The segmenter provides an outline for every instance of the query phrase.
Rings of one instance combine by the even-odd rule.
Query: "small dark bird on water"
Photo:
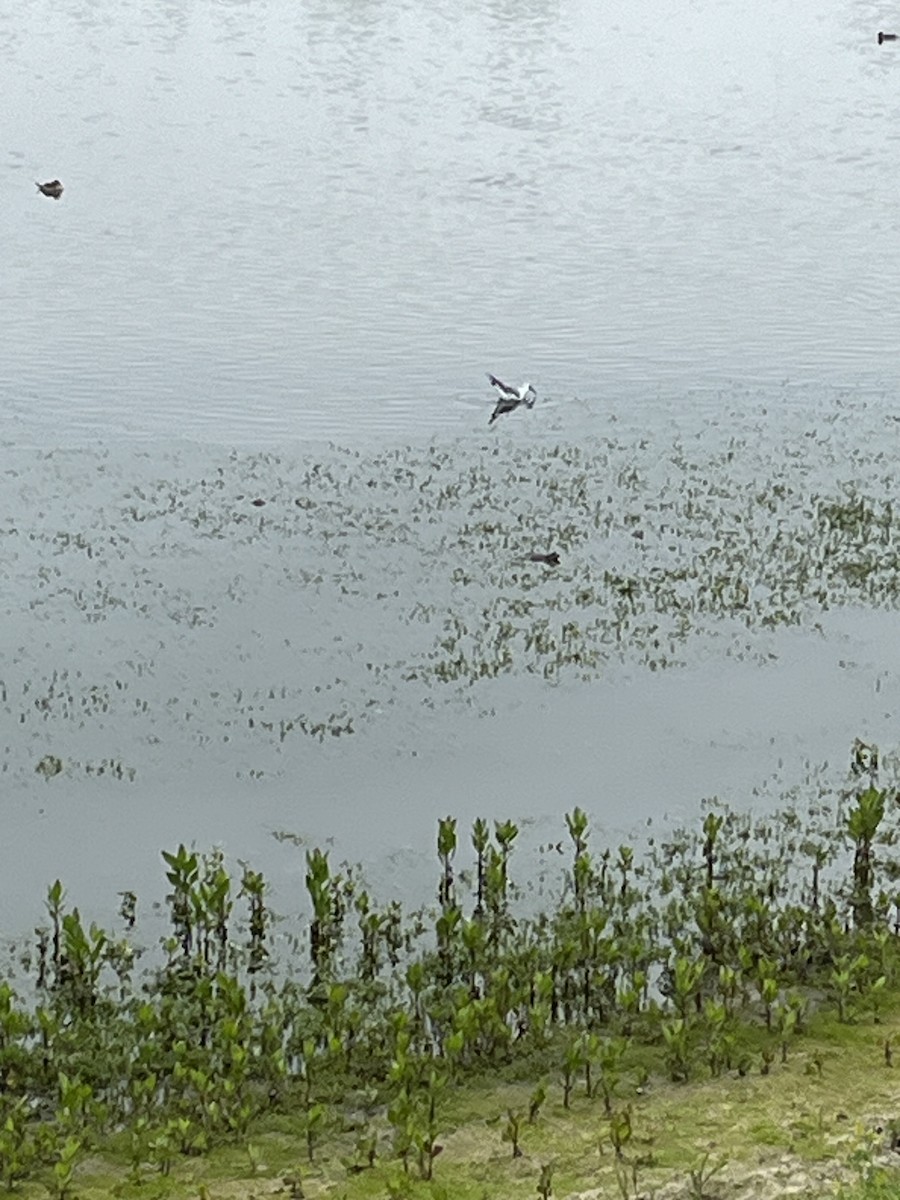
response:
[[[58,200],[62,194],[64,189],[62,183],[57,179],[44,183],[36,182],[36,186],[40,192],[44,195]]]
[[[533,407],[536,399],[536,391],[529,382],[525,382],[518,388],[510,387],[489,372],[488,377],[490,384],[498,389],[500,395],[489,421],[489,425],[493,424],[497,417],[513,411],[523,404],[529,408]]]
[[[560,562],[560,555],[556,552],[550,552],[546,553],[534,552],[529,555],[529,561],[537,563],[543,563],[550,566],[558,566]]]
[[[887,41],[897,41],[898,34],[890,33],[878,32],[878,44],[880,45]]]

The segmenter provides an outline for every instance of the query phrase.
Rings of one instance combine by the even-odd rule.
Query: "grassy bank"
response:
[[[549,1083],[547,1097],[532,1120],[528,1116],[535,1089],[530,1082],[482,1078],[451,1089],[441,1102],[438,1122],[441,1154],[435,1159],[432,1182],[421,1181],[417,1164],[407,1176],[392,1153],[393,1129],[383,1110],[350,1107],[332,1112],[309,1162],[298,1115],[271,1115],[258,1121],[243,1144],[223,1145],[201,1157],[175,1155],[168,1176],[145,1167],[135,1183],[123,1137],[112,1138],[102,1154],[86,1156],[77,1172],[74,1191],[83,1196],[225,1197],[274,1194],[357,1198],[405,1196],[471,1198],[536,1196],[543,1177],[554,1197],[717,1196],[765,1198],[802,1195],[888,1196],[900,1193],[900,1171],[889,1190],[877,1181],[877,1167],[890,1162],[891,1124],[898,1114],[896,1074],[884,1064],[883,1042],[900,1031],[900,1021],[894,1013],[878,1028],[865,1021],[850,1027],[828,1019],[816,1020],[787,1057],[764,1076],[757,1070],[678,1085],[654,1077],[638,1092],[627,1084],[614,1111],[628,1116],[617,1136],[600,1098],[587,1096],[581,1080],[565,1109],[559,1083]],[[45,1185],[21,1188],[23,1195],[46,1195]],[[509,1113],[519,1118],[515,1155]],[[376,1159],[368,1166],[369,1137],[375,1137]],[[625,1139],[617,1156],[616,1137]]]
[[[435,905],[415,912],[378,904],[352,867],[335,868],[320,849],[305,852],[308,911],[295,920],[269,911],[265,878],[246,864],[236,879],[219,853],[166,852],[168,933],[142,960],[138,897],[123,895],[121,931],[85,924],[58,881],[47,892],[47,921],[0,982],[0,1183],[27,1196],[236,1196],[433,1197],[816,1195],[862,1186],[854,1195],[892,1194],[874,1170],[890,1162],[900,1127],[893,1053],[900,1025],[900,872],[894,851],[900,807],[876,747],[855,743],[846,789],[763,820],[711,805],[696,827],[635,847],[596,847],[581,809],[568,813],[558,851],[563,867],[556,899],[539,914],[523,906],[515,872],[516,824],[478,820],[465,838],[451,817],[438,823]]]

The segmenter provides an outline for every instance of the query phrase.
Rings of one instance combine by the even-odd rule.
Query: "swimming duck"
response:
[[[536,399],[536,391],[528,381],[516,388],[510,387],[489,372],[488,377],[490,384],[498,389],[500,395],[489,421],[489,426],[499,416],[513,411],[522,404],[529,408],[533,407]]]
[[[57,179],[44,183],[36,182],[36,186],[43,195],[56,199],[59,199],[64,189],[62,183]]]

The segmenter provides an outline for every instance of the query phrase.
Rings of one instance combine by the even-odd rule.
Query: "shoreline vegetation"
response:
[[[760,818],[709,802],[696,826],[649,839],[645,848],[603,846],[580,807],[568,812],[557,848],[563,868],[559,893],[541,912],[525,912],[516,875],[517,825],[480,818],[466,831],[450,816],[438,824],[434,902],[412,913],[371,896],[359,871],[317,849],[305,849],[307,913],[298,920],[270,911],[264,875],[243,862],[234,874],[219,850],[164,852],[167,931],[157,951],[140,946],[139,897],[123,893],[119,930],[86,925],[58,880],[46,894],[46,924],[16,952],[0,985],[0,1187],[25,1197],[235,1197],[510,1197],[759,1197],[840,1195],[857,1200],[897,1195],[900,1116],[893,1062],[900,1045],[900,861],[896,849],[900,818],[894,764],[857,739],[845,787]]]

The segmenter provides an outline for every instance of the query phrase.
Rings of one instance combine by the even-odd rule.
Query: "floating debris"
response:
[[[550,552],[546,553],[536,552],[532,552],[529,556],[529,561],[537,563],[543,563],[550,566],[558,566],[560,562],[560,555],[556,552]]]
[[[890,41],[896,41],[898,36],[896,33],[886,33],[879,31],[878,35],[878,44],[881,45],[885,42]]]

